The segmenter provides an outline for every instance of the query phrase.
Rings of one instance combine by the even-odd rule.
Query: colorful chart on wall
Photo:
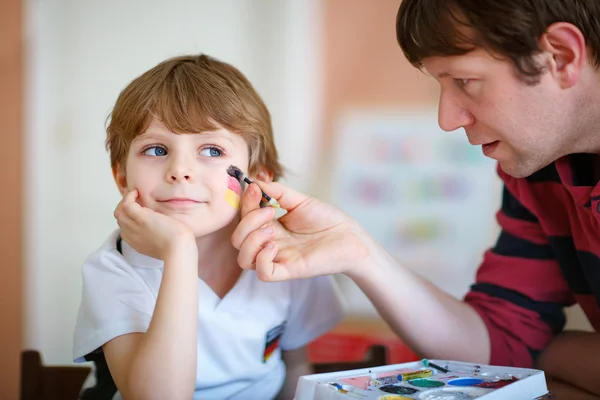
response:
[[[492,245],[497,231],[494,215],[500,204],[500,181],[495,172],[496,164],[494,160],[484,157],[479,146],[470,146],[464,131],[444,132],[438,127],[436,110],[423,110],[391,112],[384,113],[376,110],[354,110],[343,115],[336,125],[335,143],[332,156],[332,202],[359,221],[377,241],[401,261],[453,295],[463,296],[486,248]]]

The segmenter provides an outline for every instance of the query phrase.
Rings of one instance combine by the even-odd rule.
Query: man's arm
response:
[[[302,348],[286,351],[282,351],[282,357],[286,366],[286,377],[282,388],[276,400],[292,400],[294,397],[299,378],[300,376],[312,374],[313,372],[312,367],[309,362],[307,356],[306,347],[300,347]]]
[[[372,301],[381,314],[395,331],[414,351],[423,356],[511,366],[531,367],[538,353],[544,349],[556,333],[562,331],[565,322],[563,307],[573,302],[572,295],[537,218],[505,187],[502,208],[497,216],[502,232],[494,248],[487,252],[477,274],[476,282],[463,302],[453,298],[399,264],[390,256],[379,249],[372,250],[378,257],[369,268],[364,267],[350,275]]]
[[[544,370],[547,375],[551,377],[556,378],[589,391],[600,396],[600,333],[572,331],[568,331],[556,336],[539,358],[535,367]]]
[[[381,315],[398,335],[413,351],[422,356],[488,364],[490,357],[490,346],[488,334],[484,322],[473,308],[443,291],[398,263],[391,255],[385,253],[384,257],[364,275],[357,275],[350,276],[369,298]]]
[[[535,215],[522,205],[516,197],[507,190],[497,219],[504,230],[493,250],[488,251],[477,273],[477,282],[463,302],[455,299],[403,266],[388,253],[356,222],[334,207],[275,183],[261,183],[262,187],[288,211],[285,215],[272,222],[272,210],[259,209],[260,188],[250,185],[242,200],[242,218],[232,237],[232,244],[240,250],[238,262],[242,268],[255,269],[260,280],[277,281],[340,273],[345,273],[356,282],[399,336],[418,353],[425,356],[516,366],[532,366],[537,354],[545,348],[555,334],[562,331],[565,322],[563,307],[575,301],[546,235]],[[504,176],[504,181],[519,197],[531,190],[528,181]]]

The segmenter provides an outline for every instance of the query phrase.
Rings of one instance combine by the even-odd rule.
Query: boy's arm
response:
[[[559,379],[589,391],[597,395],[600,395],[600,348],[600,333],[572,331],[568,331],[556,336],[539,358],[536,367],[545,371],[548,376]]]
[[[137,399],[190,399],[193,395],[196,377],[198,294],[197,265],[197,249],[194,241],[188,244],[183,242],[165,257],[164,273],[151,323],[146,333],[136,333],[119,336],[105,344],[103,348],[111,374],[124,400]]]
[[[306,347],[302,347],[294,350],[282,351],[282,356],[283,360],[286,365],[286,375],[284,384],[276,400],[292,400],[294,397],[299,377],[304,375],[308,375],[313,373],[312,367],[308,360]]]
[[[146,333],[117,337],[103,346],[110,371],[123,398],[127,400],[136,399],[150,400],[155,399],[191,399],[195,388],[197,361],[198,299],[198,251],[194,235],[187,226],[174,219],[142,206],[135,201],[138,196],[137,189],[126,194],[115,210],[115,216],[120,227],[122,238],[137,251],[163,261],[163,275],[151,321]]]

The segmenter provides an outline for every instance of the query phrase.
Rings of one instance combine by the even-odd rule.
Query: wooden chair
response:
[[[371,345],[368,349],[364,360],[351,362],[343,362],[317,363],[313,364],[313,369],[315,373],[323,373],[340,371],[356,369],[369,368],[386,365],[387,363],[387,350],[385,346],[381,345]]]
[[[33,350],[24,350],[21,356],[21,400],[77,400],[82,387],[91,370],[89,367],[65,366],[47,366],[43,365],[40,353]]]

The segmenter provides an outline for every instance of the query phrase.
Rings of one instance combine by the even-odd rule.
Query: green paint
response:
[[[413,380],[410,380],[408,383],[412,385],[417,387],[430,388],[440,387],[446,385],[442,382],[428,379],[417,379]]]

